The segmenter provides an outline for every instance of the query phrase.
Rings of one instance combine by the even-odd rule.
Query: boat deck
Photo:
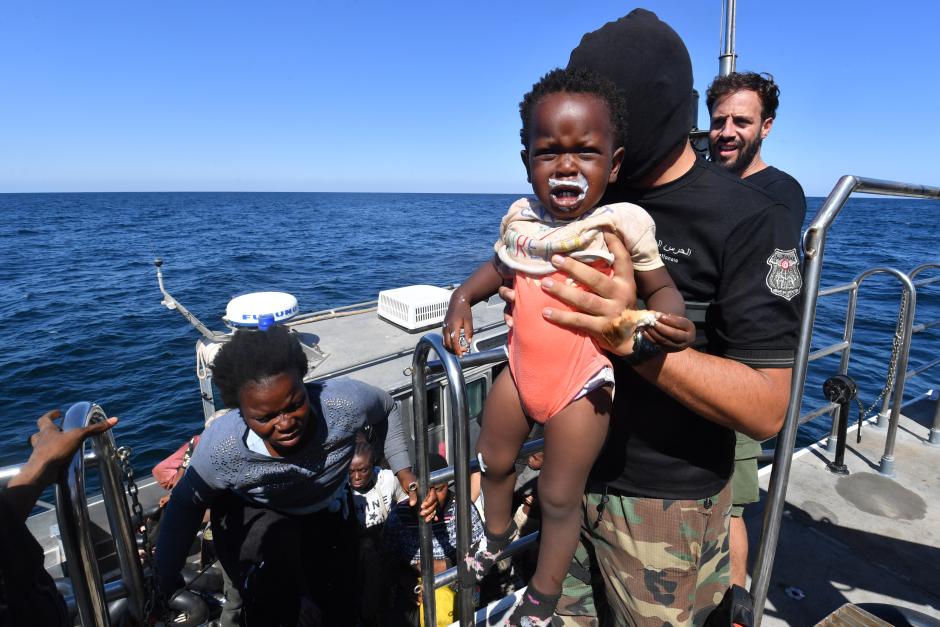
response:
[[[416,343],[427,333],[440,333],[440,325],[416,331],[409,331],[379,317],[373,308],[365,308],[350,315],[326,316],[306,320],[302,317],[290,324],[308,343],[315,344],[327,355],[326,359],[314,367],[307,379],[318,380],[344,375],[348,375],[386,390],[394,396],[405,390],[410,392],[411,386],[410,368]],[[473,307],[474,325],[477,330],[472,341],[477,350],[504,344],[507,331],[503,319],[504,302],[496,296]]]
[[[825,465],[835,456],[816,444],[794,456],[777,552],[763,621],[764,625],[813,625],[845,603],[887,603],[910,608],[940,619],[940,448],[926,444],[937,401],[924,397],[903,407],[895,446],[896,476],[889,478],[877,473],[888,433],[867,423],[862,430],[862,442],[857,444],[855,423],[850,422],[845,459],[850,475],[842,476],[831,473]],[[760,471],[761,507],[752,506],[745,514],[749,534],[751,567],[756,557],[762,519],[763,505],[771,471],[769,466]]]

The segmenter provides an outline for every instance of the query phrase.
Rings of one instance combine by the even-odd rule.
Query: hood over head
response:
[[[650,172],[682,141],[686,141],[692,122],[693,83],[691,61],[684,43],[676,32],[653,13],[644,9],[635,9],[626,16],[584,35],[580,43],[571,53],[568,68],[582,67],[595,71],[611,80],[623,90],[627,108],[626,115],[625,154],[617,183],[638,179]]]

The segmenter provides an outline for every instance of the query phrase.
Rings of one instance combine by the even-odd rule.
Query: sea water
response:
[[[501,216],[516,196],[465,194],[237,193],[108,193],[104,194],[0,194],[0,318],[3,322],[0,338],[0,466],[24,461],[29,452],[25,442],[43,411],[83,400],[95,401],[121,420],[114,432],[120,444],[132,447],[134,464],[142,474],[201,428],[203,419],[194,366],[195,330],[176,313],[162,306],[152,260],[162,257],[167,290],[211,328],[224,330],[220,319],[230,298],[246,292],[270,290],[291,292],[306,312],[375,299],[380,290],[418,283],[444,285],[461,281],[490,256]],[[823,287],[846,282],[871,266],[890,266],[906,272],[922,262],[938,259],[935,202],[873,198],[850,199],[832,230],[826,249]],[[860,302],[850,374],[858,380],[862,402],[869,406],[883,386],[897,313],[899,287],[893,279],[877,278],[865,283]],[[821,299],[813,344],[817,349],[841,338],[845,296]],[[838,370],[838,356],[811,364],[804,412],[821,404],[821,381]],[[940,285],[919,294],[917,321],[940,319]],[[912,367],[935,357],[927,348],[938,332],[934,330],[915,338],[911,354]],[[907,399],[922,393],[940,381],[940,369],[909,381]],[[829,431],[826,422],[803,427],[800,442],[814,441]],[[807,224],[823,200],[810,198]]]

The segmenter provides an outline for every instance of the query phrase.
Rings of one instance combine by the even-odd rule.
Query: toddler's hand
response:
[[[442,332],[444,346],[459,357],[468,351],[473,336],[473,324],[471,306],[465,297],[461,295],[458,288],[452,295],[443,325]],[[462,332],[465,340],[464,345],[460,341]]]
[[[643,329],[644,336],[663,350],[667,352],[677,352],[689,347],[695,340],[695,328],[693,323],[685,317],[663,313],[658,316],[655,326],[647,327]]]

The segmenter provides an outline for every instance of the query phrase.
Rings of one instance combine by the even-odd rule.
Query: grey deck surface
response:
[[[426,333],[440,333],[440,327],[415,331],[408,331],[382,319],[373,310],[360,314],[292,324],[293,328],[306,335],[308,343],[315,343],[329,356],[308,375],[308,379],[324,379],[355,369],[353,377],[386,390],[394,395],[405,387],[410,390],[411,376],[404,371],[412,365],[414,347]],[[497,296],[488,301],[479,303],[472,308],[475,329],[497,326],[488,331],[478,332],[473,338],[475,343],[489,337],[506,334],[507,330],[503,323],[504,303]],[[373,364],[365,367],[360,366],[365,363]],[[432,352],[430,359],[436,358]]]
[[[787,501],[763,625],[813,625],[845,603],[883,602],[912,608],[930,616],[940,618],[940,449],[925,444],[936,401],[921,399],[904,408],[895,446],[896,476],[888,479],[877,472],[884,449],[886,432],[864,425],[861,444],[856,444],[854,423],[850,423],[845,461],[851,473],[843,478],[826,470],[826,462],[834,456],[824,448],[812,447],[794,458],[787,495]],[[748,509],[745,514],[750,540],[750,566],[756,557],[770,467],[761,470],[762,504]],[[786,593],[793,586],[805,595],[800,601]]]

